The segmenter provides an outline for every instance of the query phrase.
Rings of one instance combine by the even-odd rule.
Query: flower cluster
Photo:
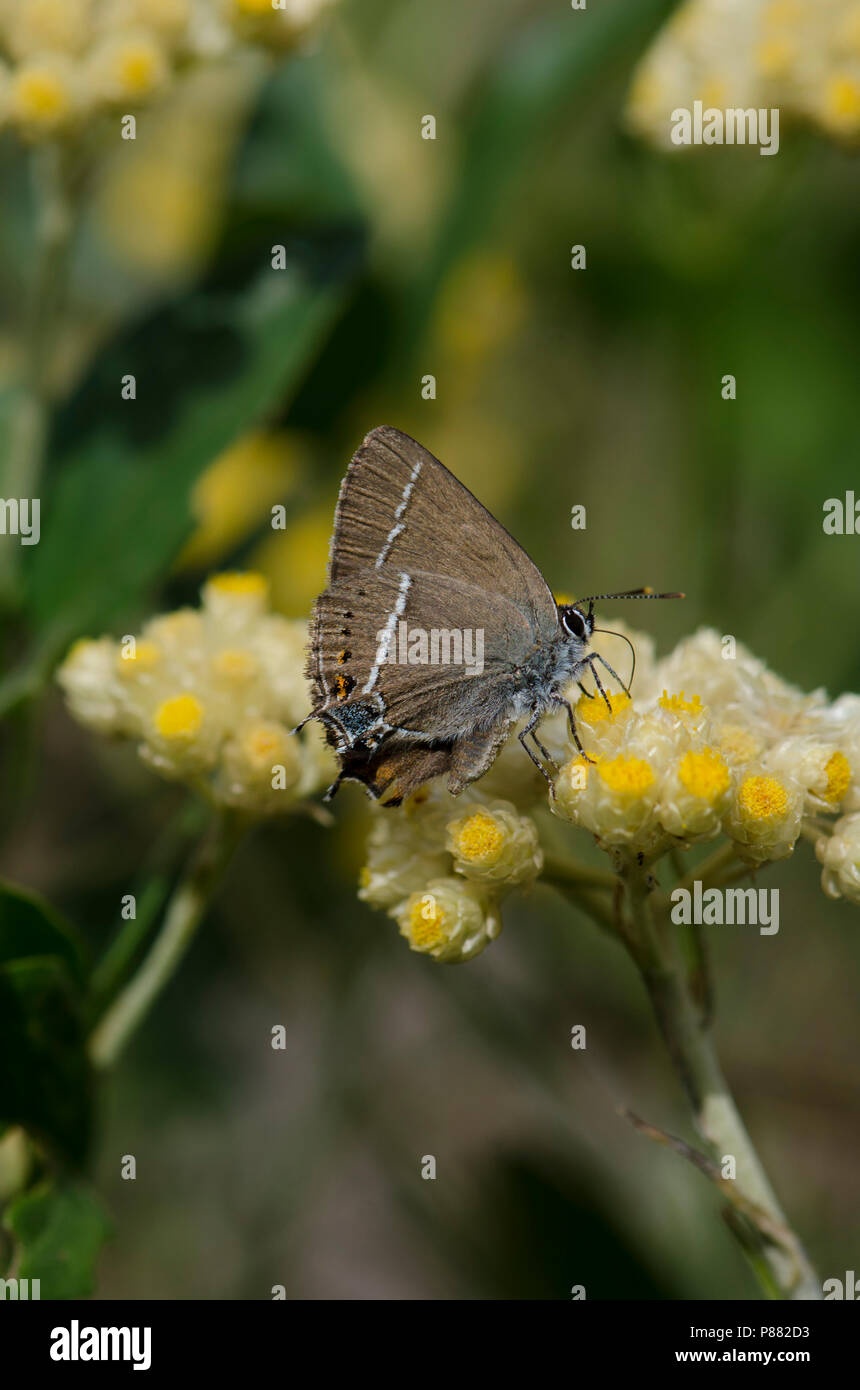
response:
[[[830,136],[853,139],[860,131],[860,2],[854,0],[742,0],[687,0],[666,24],[637,67],[628,101],[627,120],[633,129],[656,144],[670,148],[671,113],[677,108],[691,109],[697,99],[706,107],[777,108],[784,114],[810,121]]]
[[[74,129],[97,113],[137,106],[158,96],[177,74],[195,62],[212,62],[239,46],[253,45],[284,52],[300,41],[332,0],[0,0],[0,117],[32,139]]]
[[[136,740],[141,757],[165,778],[187,782],[204,789],[216,803],[259,816],[277,814],[321,790],[335,776],[334,760],[315,724],[294,736],[290,732],[309,712],[309,693],[302,671],[307,626],[268,611],[266,582],[261,575],[252,572],[215,574],[203,588],[201,609],[184,608],[149,620],[138,635],[76,642],[57,674],[72,713],[81,723],[101,733]]]
[[[414,795],[401,811],[378,810],[369,838],[367,862],[361,873],[359,896],[375,907],[387,909],[414,950],[429,954],[439,961],[463,961],[476,955],[501,930],[500,901],[509,890],[532,883],[544,865],[535,823],[512,804],[474,787],[455,800],[437,782]]]
[[[831,705],[821,690],[808,695],[782,681],[734,640],[703,629],[681,643],[665,660],[648,663],[633,703],[626,694],[580,699],[576,710],[578,732],[587,756],[569,759],[555,781],[555,811],[592,832],[603,849],[626,849],[657,858],[675,843],[684,846],[724,834],[733,842],[738,858],[752,865],[789,856],[804,826],[860,805],[860,698],[847,696]]]
[[[617,670],[623,665],[622,638],[629,635],[637,652],[636,700],[621,690],[587,696],[570,688],[581,752],[572,743],[565,716],[553,714],[542,722],[539,737],[558,766],[548,801],[546,783],[513,735],[486,776],[455,800],[438,781],[423,789],[399,810],[376,810],[358,896],[392,915],[412,948],[446,961],[469,959],[499,933],[502,896],[537,879],[544,865],[543,843],[558,839],[546,809],[590,833],[614,863],[634,855],[640,863],[654,863],[670,850],[684,851],[694,844],[726,836],[741,869],[790,856],[801,833],[815,840],[825,893],[860,902],[860,697],[846,694],[831,704],[822,690],[807,694],[784,682],[733,639],[702,629],[657,662],[650,639],[612,623],[619,637],[604,636],[598,649]]]

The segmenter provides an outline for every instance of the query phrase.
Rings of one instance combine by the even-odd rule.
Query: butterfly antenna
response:
[[[643,598],[650,599],[671,599],[686,598],[685,592],[673,592],[655,593],[649,586],[641,588],[582,597],[574,602],[574,606],[587,602],[591,605],[596,601],[602,600]]]
[[[599,629],[595,628],[593,631],[615,636],[626,642],[630,648],[632,655],[632,661],[631,674],[628,684],[628,694],[634,678],[636,662],[636,654],[634,646],[628,637],[622,633],[607,629]]]

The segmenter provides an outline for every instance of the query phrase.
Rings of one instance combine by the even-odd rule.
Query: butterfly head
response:
[[[588,642],[594,630],[593,606],[590,602],[587,611],[574,604],[558,604],[558,619],[561,631],[566,636],[584,644]]]

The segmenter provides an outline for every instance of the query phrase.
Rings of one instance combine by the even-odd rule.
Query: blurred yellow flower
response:
[[[329,501],[288,521],[283,531],[273,531],[253,552],[252,561],[268,578],[271,584],[273,605],[280,611],[298,616],[307,616],[316,597],[324,585],[328,559],[333,503]]]
[[[153,718],[153,726],[159,735],[168,740],[191,739],[197,734],[203,721],[204,709],[200,701],[192,694],[181,694],[170,698],[162,703],[157,709]]]
[[[301,468],[301,449],[288,433],[253,431],[243,436],[220,455],[201,476],[192,491],[191,502],[196,528],[180,555],[177,564],[180,569],[203,568],[228,552],[259,524],[272,506],[287,497],[296,484]]]
[[[528,301],[527,294],[515,262],[503,253],[482,251],[457,262],[442,287],[433,327],[440,348],[452,358],[455,369],[477,365],[490,355],[495,355],[520,329],[525,319]]]
[[[51,53],[77,54],[81,52],[93,36],[93,0],[10,0],[6,0],[0,11],[0,28],[10,52],[16,59],[26,59]]]
[[[79,112],[81,91],[79,75],[71,61],[58,55],[49,55],[22,63],[12,74],[8,85],[7,106],[10,119],[26,133],[31,135],[53,133],[68,123]]]
[[[96,48],[88,60],[87,77],[90,93],[94,99],[107,103],[138,101],[151,97],[163,87],[169,75],[169,68],[166,54],[158,40],[153,35],[143,32],[111,36]]]
[[[0,51],[11,59],[12,121],[30,139],[51,135],[73,115],[94,117],[120,103],[134,105],[159,95],[173,77],[215,68],[216,60],[257,50],[286,53],[302,40],[334,0],[233,0],[101,0],[0,0]],[[69,72],[62,73],[57,64],[74,58],[81,66],[79,93],[75,95]]]

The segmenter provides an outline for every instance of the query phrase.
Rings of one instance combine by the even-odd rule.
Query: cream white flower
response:
[[[822,836],[816,843],[816,855],[823,867],[822,878],[822,888],[827,895],[834,898],[843,897],[855,903],[860,903],[860,813],[856,812],[838,819],[831,836]]]
[[[25,60],[51,53],[73,55],[81,53],[94,34],[94,0],[4,0],[0,10],[0,32],[11,55],[18,60]]]
[[[799,735],[780,742],[768,751],[763,761],[765,766],[778,774],[791,776],[807,793],[807,811],[811,813],[832,813],[840,807],[852,785],[852,768],[846,756],[835,743],[823,740],[813,735]]]
[[[538,735],[557,765],[548,809],[592,835],[602,849],[645,855],[652,862],[669,849],[727,834],[739,856],[751,865],[791,855],[805,814],[827,817],[842,811],[841,836],[821,843],[829,856],[828,891],[837,891],[842,872],[847,896],[852,892],[853,821],[845,812],[859,811],[860,697],[846,694],[831,704],[821,689],[807,694],[777,676],[740,644],[703,628],[658,662],[647,650],[633,700],[606,680],[606,698],[570,691],[583,754],[576,750],[564,712],[553,712],[540,723]],[[360,896],[394,915],[407,935],[413,928],[442,952],[446,939],[414,916],[430,883],[449,882],[458,875],[497,895],[533,879],[542,867],[542,778],[524,753],[514,730],[490,773],[454,800],[437,780],[397,811],[377,811]],[[470,920],[478,921],[478,898],[459,909]],[[610,657],[616,669],[622,664],[617,651]]]
[[[222,0],[222,12],[239,36],[274,48],[290,48],[302,39],[321,19],[326,11],[331,8],[334,0],[280,0],[276,8],[270,0]]]
[[[688,749],[667,771],[661,788],[658,817],[663,828],[672,835],[689,841],[709,839],[720,833],[723,818],[728,807],[732,783],[730,769],[724,757],[709,746]]]
[[[367,843],[367,859],[360,875],[359,897],[378,909],[397,907],[413,894],[422,890],[430,880],[450,873],[450,859],[445,851],[442,826],[433,815],[422,814],[421,808],[414,806],[398,812],[382,809],[376,812]]]
[[[321,790],[335,777],[336,763],[318,728],[308,726],[295,736],[289,731],[309,712],[310,694],[303,677],[305,635],[303,625],[290,624],[267,611],[267,587],[261,576],[251,573],[216,574],[204,587],[202,608],[180,610],[151,619],[137,636],[77,643],[57,674],[72,712],[80,722],[102,733],[125,735],[137,741],[141,758],[162,776],[203,786],[214,800],[259,815],[274,814]],[[284,662],[292,664],[289,676],[281,669]]]
[[[860,696],[852,693],[846,693],[837,698],[832,704],[811,712],[803,725],[822,740],[830,742],[843,753],[850,767],[851,782],[842,799],[841,805],[844,811],[860,811]]]
[[[446,828],[447,848],[453,857],[455,871],[474,881],[508,887],[532,882],[542,868],[543,860],[535,824],[529,817],[519,815],[513,805],[503,802],[492,802],[487,805],[478,805],[468,808],[463,815],[449,822]]]
[[[58,673],[58,680],[64,692],[70,711],[79,722],[103,734],[115,734],[125,731],[127,724],[121,690],[117,681],[116,658],[116,645],[108,637],[96,640],[79,639],[69,651]]]
[[[414,951],[431,955],[437,960],[450,963],[464,961],[477,955],[501,930],[501,919],[497,906],[477,885],[456,877],[432,879],[423,889],[413,894],[393,913],[403,935]]]
[[[285,792],[299,794],[307,763],[300,744],[287,727],[274,721],[255,720],[242,725],[224,747],[217,780],[218,800],[260,816],[275,813],[282,808]]]
[[[856,138],[860,131],[860,14],[856,0],[819,0],[813,5],[800,0],[687,0],[666,23],[636,69],[625,114],[632,129],[660,147],[674,149],[670,136],[673,111],[677,108],[691,109],[697,99],[706,107],[778,108],[783,116],[809,120],[833,138]]]
[[[270,0],[0,0],[0,52],[9,57],[8,107],[11,124],[31,141],[74,129],[82,119],[113,109],[133,108],[157,97],[190,66],[211,63],[233,53],[263,48],[276,54],[290,52],[319,22],[332,0],[279,0],[276,8]]]
[[[10,123],[28,137],[52,135],[74,123],[85,108],[85,86],[80,65],[62,54],[46,54],[32,57],[19,64],[9,74],[5,97],[6,111]]]
[[[563,767],[555,781],[554,811],[593,833],[603,848],[626,848],[642,852],[654,849],[662,835],[657,820],[658,775],[651,763],[640,757],[620,754],[588,762],[579,756]]]
[[[103,0],[99,15],[99,29],[102,34],[133,31],[148,32],[162,42],[172,46],[184,39],[187,34],[194,7],[193,0]]]
[[[86,66],[86,78],[91,98],[106,105],[118,103],[139,103],[155,96],[163,89],[170,76],[168,56],[160,39],[151,32],[140,30],[110,35],[98,44],[88,58]]]
[[[743,858],[753,862],[781,859],[791,854],[799,834],[803,810],[803,792],[793,777],[785,775],[778,777],[763,767],[753,767],[738,777],[724,827]]]

